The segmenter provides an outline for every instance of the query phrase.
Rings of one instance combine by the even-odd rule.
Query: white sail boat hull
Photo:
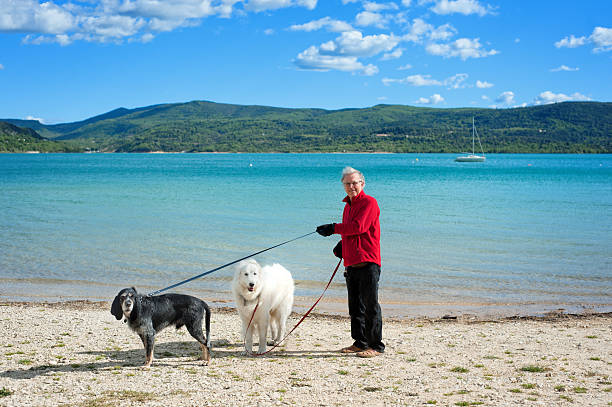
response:
[[[471,155],[455,157],[455,161],[458,162],[484,162],[486,158],[485,156],[481,156],[475,155],[469,154]]]

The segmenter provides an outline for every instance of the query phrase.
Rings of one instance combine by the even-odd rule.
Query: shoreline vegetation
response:
[[[501,406],[517,405],[550,406],[610,406],[612,390],[612,353],[609,346],[612,340],[612,313],[579,315],[551,314],[543,317],[505,318],[483,321],[465,319],[385,319],[383,335],[387,348],[382,356],[366,360],[337,352],[350,343],[350,324],[347,317],[311,314],[280,347],[262,357],[244,356],[238,313],[231,307],[212,308],[212,360],[208,367],[198,360],[199,346],[184,329],[166,329],[156,336],[155,358],[151,369],[142,369],[144,350],[138,336],[110,314],[110,303],[83,300],[57,303],[0,302],[0,333],[4,339],[0,372],[0,404],[4,406],[44,406],[187,405],[217,406],[240,405],[265,406],[288,405],[340,406],[350,404],[384,405]],[[287,324],[292,328],[301,316],[294,313]]]
[[[365,152],[355,151],[314,152],[288,152],[276,151],[258,152],[256,153],[244,151],[225,151],[203,152],[191,152],[181,151],[177,152],[171,151],[153,151],[131,152],[86,152],[82,151],[72,152],[60,152],[38,151],[24,151],[14,152],[0,151],[0,154],[84,154],[149,154],[153,155],[174,154],[410,154],[414,155],[419,154],[437,154],[435,153],[426,153],[420,152],[404,153],[380,151]],[[577,154],[591,155],[606,154],[612,154],[612,153],[605,152],[603,153],[506,153],[508,154]],[[497,154],[496,152],[491,154],[486,154],[487,156]],[[441,154],[454,154],[452,153],[438,153]]]
[[[441,109],[394,105],[378,105],[367,108],[331,110],[317,109],[291,109],[263,106],[249,106],[222,104],[205,101],[195,101],[186,103],[164,104],[131,109],[121,108],[78,122],[47,125],[35,120],[0,119],[0,152],[231,152],[261,153],[266,152],[322,152],[457,153],[463,152],[469,140],[472,118],[476,120],[486,153],[612,153],[612,102],[570,102],[506,109],[467,108]]]

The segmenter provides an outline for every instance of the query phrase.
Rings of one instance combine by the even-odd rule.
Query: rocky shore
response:
[[[144,350],[139,338],[109,313],[110,303],[78,301],[65,303],[0,303],[0,330],[2,355],[0,370],[0,406],[267,406],[284,405],[333,406],[356,405],[385,406],[470,406],[475,405],[498,406],[524,405],[529,406],[612,406],[612,314],[572,315],[562,314],[540,318],[500,319],[486,321],[463,318],[385,320],[384,334],[387,350],[384,355],[368,360],[338,353],[338,349],[351,343],[349,319],[340,316],[316,315],[308,317],[283,345],[263,357],[244,356],[238,314],[231,308],[213,308],[212,327],[212,360],[208,367],[198,360],[199,346],[185,330],[168,329],[157,335],[154,363],[150,369],[142,369]],[[300,314],[294,314],[289,322],[289,329],[299,320]]]

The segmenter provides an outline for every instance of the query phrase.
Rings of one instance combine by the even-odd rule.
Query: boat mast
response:
[[[473,117],[473,131],[476,136],[476,137],[478,140],[482,155],[484,156],[484,151],[478,134],[475,128],[474,119]],[[474,139],[473,142],[474,144]],[[474,150],[474,147],[473,148]]]
[[[472,137],[472,155],[476,154],[475,153],[475,129],[474,118],[473,116]]]

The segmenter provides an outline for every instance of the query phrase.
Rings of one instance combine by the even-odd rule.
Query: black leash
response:
[[[234,264],[267,251],[286,244],[305,237],[310,235],[316,233],[316,231],[311,232],[284,242],[278,244],[257,252],[233,261],[223,265],[190,278],[180,282],[159,290],[149,293],[148,296],[152,296],[181,285],[217,271],[226,267]]]

